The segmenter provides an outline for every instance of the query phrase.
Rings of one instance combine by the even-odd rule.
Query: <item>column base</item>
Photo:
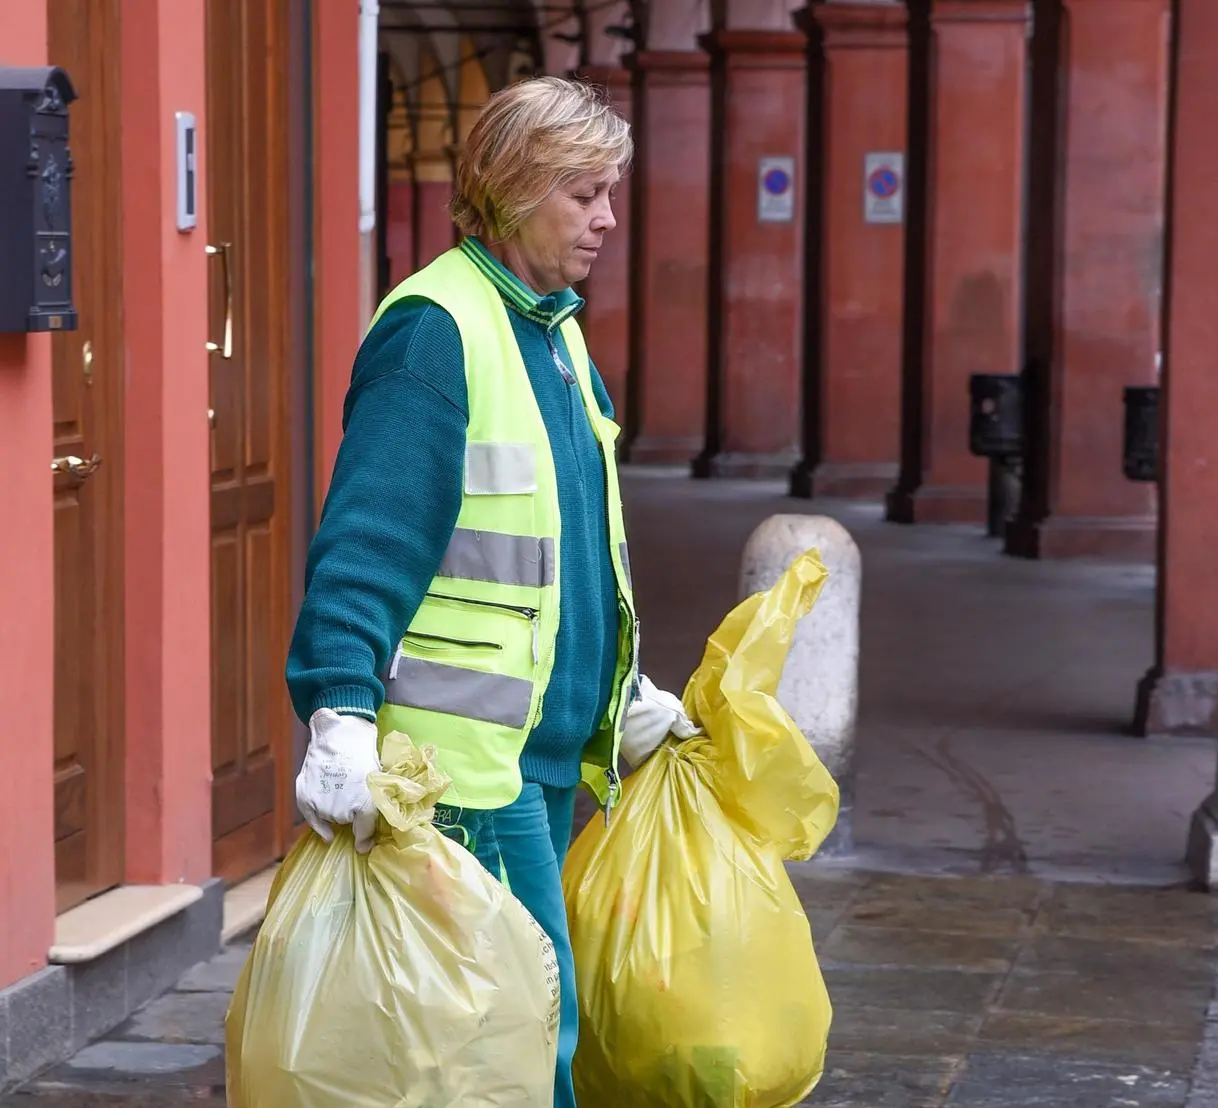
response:
[[[692,462],[692,475],[699,478],[717,478],[767,480],[788,478],[799,459],[799,453],[794,449],[772,453],[730,452],[714,454],[702,454]]]
[[[1218,884],[1218,819],[1215,815],[1215,810],[1218,806],[1218,792],[1208,796],[1194,812],[1191,820],[1186,851],[1186,862],[1195,881],[1206,891],[1213,891]]]
[[[830,858],[841,859],[854,855],[856,848],[853,830],[853,802],[842,802],[839,807],[838,817],[836,823],[815,854],[814,858]]]
[[[1127,518],[1115,517],[1051,517],[1043,520],[1033,521],[1018,518],[1007,527],[1006,553],[1019,557],[1047,559],[1093,558],[1116,562],[1151,563],[1155,561],[1157,548],[1157,520],[1152,516]]]
[[[1218,737],[1218,671],[1182,672],[1164,672],[1156,666],[1150,669],[1138,683],[1134,722],[1134,734],[1147,738],[1181,737]]]
[[[812,465],[802,461],[791,474],[790,494],[794,497],[809,499],[820,497],[831,497],[861,500],[883,500],[900,474],[898,463],[838,463],[828,462]]]
[[[923,486],[910,490],[899,485],[887,495],[886,517],[889,522],[904,523],[964,523],[985,526],[987,522],[988,496],[985,486]]]
[[[643,434],[631,441],[625,452],[625,458],[631,464],[685,464],[693,462],[703,450],[705,440],[700,436],[664,436]]]

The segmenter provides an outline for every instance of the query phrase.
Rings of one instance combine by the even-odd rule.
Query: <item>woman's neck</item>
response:
[[[555,290],[547,288],[545,283],[529,265],[516,244],[508,242],[486,243],[487,248],[494,257],[519,279],[540,296],[551,295]]]

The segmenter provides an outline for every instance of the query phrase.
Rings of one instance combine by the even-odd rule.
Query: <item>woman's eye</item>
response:
[[[581,195],[576,195],[576,199],[582,204],[586,205],[592,203],[595,199],[595,195]]]

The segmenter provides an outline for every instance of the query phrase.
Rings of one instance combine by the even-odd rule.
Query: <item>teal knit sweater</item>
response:
[[[287,660],[286,677],[295,712],[305,722],[319,707],[374,718],[385,695],[380,677],[434,577],[456,523],[462,496],[468,405],[461,336],[450,314],[428,300],[408,298],[387,311],[367,335],[358,353],[343,411],[344,433],[319,526],[308,553],[305,594]],[[549,438],[556,470],[561,521],[560,619],[554,669],[536,729],[529,737],[520,763],[525,779],[562,788],[578,784],[580,755],[607,710],[615,671],[619,617],[609,541],[605,484],[600,449],[584,410],[578,385],[568,381],[555,362],[551,343],[567,366],[571,362],[557,325],[583,305],[572,291],[539,298],[492,258],[474,239],[464,247],[501,291]],[[603,413],[612,418],[612,406],[595,367],[592,381]]]

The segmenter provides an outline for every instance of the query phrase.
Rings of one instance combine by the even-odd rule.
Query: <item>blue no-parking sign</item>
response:
[[[795,198],[795,158],[790,156],[760,157],[758,165],[758,221],[764,223],[781,223],[793,221]]]
[[[870,224],[900,224],[904,221],[905,158],[902,152],[874,152],[865,154],[864,171],[864,220]]]

